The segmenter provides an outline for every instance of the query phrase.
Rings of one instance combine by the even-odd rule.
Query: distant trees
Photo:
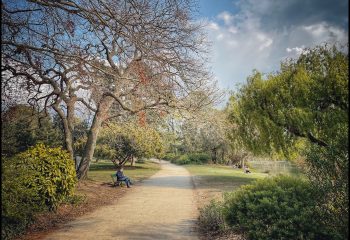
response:
[[[193,115],[177,116],[168,116],[166,123],[167,127],[163,127],[164,131],[164,138],[167,139],[166,148],[168,152],[176,155],[185,154],[204,153],[209,155],[212,162],[215,163],[228,163],[232,156],[232,150],[227,133],[231,127],[227,119],[227,113],[223,110],[219,110],[209,107]]]
[[[206,42],[201,27],[191,19],[192,6],[190,1],[123,1],[87,0],[47,1],[37,0],[14,2],[2,1],[2,75],[6,76],[3,86],[5,94],[16,89],[18,84],[28,91],[28,103],[46,110],[51,108],[56,111],[62,122],[67,150],[74,156],[74,120],[78,109],[92,115],[92,119],[83,152],[83,158],[77,172],[78,179],[86,178],[89,163],[92,159],[101,125],[107,119],[125,114],[134,114],[147,110],[165,110],[174,108],[187,109],[196,109],[211,103],[217,98],[215,86],[210,82],[210,76],[205,67]]]
[[[44,143],[53,147],[57,147],[63,145],[63,134],[59,127],[59,123],[55,121],[52,117],[46,116],[43,112],[39,112],[27,105],[17,104],[19,105],[13,105],[4,111],[1,116],[1,121],[2,125],[1,132],[1,152],[2,156],[12,156],[18,153],[26,150],[37,143],[40,142]]]
[[[348,95],[349,74],[348,69],[348,55],[335,47],[321,46],[312,49],[306,49],[302,55],[296,60],[287,61],[282,64],[279,72],[268,75],[265,80],[260,72],[255,71],[248,79],[248,83],[230,98],[230,120],[234,126],[231,132],[232,136],[246,148],[256,154],[280,152],[289,158],[294,151],[306,157],[306,163],[308,167],[308,176],[319,189],[323,200],[320,200],[321,209],[326,210],[328,224],[332,225],[340,234],[348,234],[347,226],[348,218],[348,172],[349,168],[348,153]]]

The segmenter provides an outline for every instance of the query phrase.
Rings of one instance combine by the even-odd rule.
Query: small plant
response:
[[[216,234],[221,232],[221,231],[225,229],[225,223],[223,213],[223,207],[221,202],[219,202],[212,200],[209,205],[205,206],[204,208],[200,209],[200,213],[199,217],[198,222],[199,227],[202,232],[208,233],[208,232]]]

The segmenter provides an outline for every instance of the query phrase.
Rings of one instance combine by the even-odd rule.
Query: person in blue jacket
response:
[[[121,166],[117,168],[116,177],[117,175],[117,180],[120,181],[124,181],[126,184],[129,189],[131,184],[132,184],[130,180],[127,176],[124,175],[123,170],[123,166]]]

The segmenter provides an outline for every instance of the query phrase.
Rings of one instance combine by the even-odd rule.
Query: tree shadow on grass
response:
[[[94,171],[111,170],[115,170],[116,172],[117,168],[112,162],[111,164],[97,165],[91,165],[89,169],[89,171]],[[130,170],[143,169],[147,169],[146,167],[140,166],[124,166],[124,170]]]

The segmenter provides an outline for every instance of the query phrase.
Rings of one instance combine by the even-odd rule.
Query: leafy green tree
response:
[[[63,142],[63,134],[60,130],[54,123],[51,117],[46,115],[45,113],[39,112],[27,105],[20,104],[18,105],[14,105],[2,113],[2,155],[11,156],[17,153],[24,151],[38,142],[42,142],[47,145],[55,147],[62,146]]]
[[[268,75],[265,80],[262,74],[256,71],[248,78],[248,82],[237,93],[232,95],[230,101],[230,121],[234,126],[231,132],[233,140],[256,154],[279,154],[291,159],[296,152],[300,155],[306,156],[306,164],[308,168],[309,177],[319,189],[323,200],[320,202],[328,217],[329,224],[333,224],[336,230],[348,235],[347,225],[348,217],[348,71],[348,54],[341,51],[335,47],[319,46],[313,49],[306,49],[302,55],[296,60],[290,60],[282,63],[280,71]]]
[[[110,122],[102,128],[100,136],[97,142],[97,152],[95,157],[105,158],[110,159],[118,165],[122,165],[129,160],[133,165],[135,158],[161,157],[163,155],[164,149],[162,138],[158,131],[151,127],[147,126],[141,126],[131,120],[130,122],[122,123]]]

